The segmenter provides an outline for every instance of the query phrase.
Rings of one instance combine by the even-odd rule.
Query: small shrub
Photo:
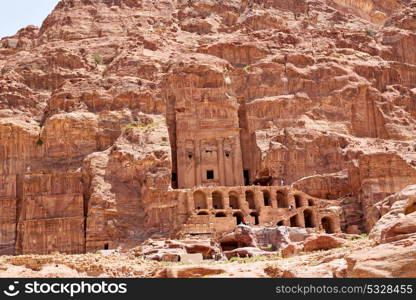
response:
[[[373,30],[367,28],[365,31],[367,35],[367,36],[374,37],[375,37],[377,33]]]
[[[250,71],[250,65],[247,65],[243,67],[243,70],[247,72]]]
[[[97,65],[103,64],[103,60],[102,56],[98,53],[94,53],[92,59],[93,57],[93,59]]]
[[[130,123],[125,126],[124,129],[131,129],[135,128],[142,129],[146,129],[156,127],[160,125],[166,124],[164,120],[157,120],[159,121],[155,121],[148,123]]]
[[[39,138],[36,143],[38,146],[42,146],[44,142],[43,141],[41,138]]]

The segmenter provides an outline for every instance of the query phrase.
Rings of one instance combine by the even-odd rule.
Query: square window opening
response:
[[[212,170],[207,170],[206,175],[207,175],[207,179],[210,180],[214,179],[214,171]]]

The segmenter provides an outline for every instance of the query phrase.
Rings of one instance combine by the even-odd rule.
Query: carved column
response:
[[[222,193],[223,197],[223,201],[224,209],[229,210],[230,208],[229,198],[229,194],[228,190],[224,190]]]
[[[248,203],[246,200],[245,189],[239,189],[238,191],[240,207],[244,215],[245,216],[249,215],[249,211],[250,211]]]
[[[271,207],[274,208],[278,208],[277,197],[276,190],[272,189],[270,189],[270,195]]]
[[[242,159],[241,147],[240,143],[239,136],[236,136],[234,140],[233,147],[233,179],[234,185],[241,186],[245,185],[244,184],[243,174]]]
[[[187,205],[188,213],[190,213],[191,215],[192,211],[193,213],[195,209],[194,198],[193,200],[193,195],[192,191],[190,191],[185,194],[185,195],[187,199]]]
[[[213,204],[212,191],[209,191],[209,194],[206,194],[207,204],[207,206],[208,210],[212,210],[213,208]]]
[[[202,184],[201,169],[201,157],[200,144],[200,140],[196,140],[195,143],[195,170],[196,186],[200,185]]]
[[[262,191],[259,189],[256,188],[253,190],[254,194],[254,200],[256,209],[258,210],[264,206],[263,195]]]
[[[219,179],[221,187],[226,185],[225,180],[225,174],[224,155],[223,144],[224,140],[223,138],[219,138],[218,140],[217,138],[217,145],[218,153],[217,151],[218,157],[218,161]]]
[[[298,227],[303,227],[303,228],[305,227],[305,223],[303,211],[299,211],[298,209],[298,215],[297,213],[296,219]]]

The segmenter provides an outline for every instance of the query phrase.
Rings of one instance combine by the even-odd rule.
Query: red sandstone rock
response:
[[[409,235],[416,235],[416,214],[414,213],[413,213],[399,219],[398,220],[383,231],[381,236],[382,240],[386,241],[390,240],[394,237],[396,239],[399,237],[403,238],[404,236]]]
[[[414,209],[416,201],[416,185],[410,185],[401,191],[387,198],[373,207],[372,209],[372,213],[374,217],[374,224],[370,233],[370,237],[378,242],[384,243],[407,238],[412,235],[416,235],[415,225],[414,227],[415,219]]]
[[[373,248],[363,250],[346,257],[348,265],[348,277],[358,277],[362,278],[381,277],[388,277],[386,278],[397,277],[412,278],[416,277],[416,270],[414,266],[416,263],[416,245],[415,240],[404,243],[389,243],[380,245]]]
[[[302,251],[302,247],[296,244],[294,244],[292,243],[281,249],[281,254],[283,258],[286,258],[294,256],[298,254],[299,254],[300,251]]]
[[[276,253],[265,251],[262,250],[254,247],[246,247],[242,248],[239,248],[228,251],[223,252],[226,258],[230,259],[234,257],[243,258],[247,258],[257,256],[271,256],[276,254]]]
[[[309,237],[302,243],[303,245],[303,250],[306,251],[326,250],[342,246],[345,242],[345,240],[329,235],[315,235],[310,237]]]

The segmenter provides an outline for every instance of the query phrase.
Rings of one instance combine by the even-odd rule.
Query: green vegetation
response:
[[[249,72],[250,70],[250,65],[247,65],[243,67],[243,69],[244,71]]]
[[[280,256],[276,254],[277,255],[265,256],[256,256],[241,258],[243,257],[233,257],[226,262],[241,262],[248,263],[260,261],[265,261],[278,259],[282,258]]]
[[[373,37],[377,36],[375,35],[378,33],[373,30],[367,28],[365,31],[367,35],[368,36]]]
[[[42,146],[44,142],[43,141],[41,138],[39,138],[36,143],[38,146]]]
[[[165,124],[165,121],[163,120],[157,120],[159,121],[154,121],[150,123],[139,123],[135,122],[127,124],[124,128],[125,130],[128,129],[138,128],[141,129],[147,129],[159,126]]]
[[[94,53],[92,57],[94,61],[97,65],[99,65],[103,64],[103,57],[98,53]]]

